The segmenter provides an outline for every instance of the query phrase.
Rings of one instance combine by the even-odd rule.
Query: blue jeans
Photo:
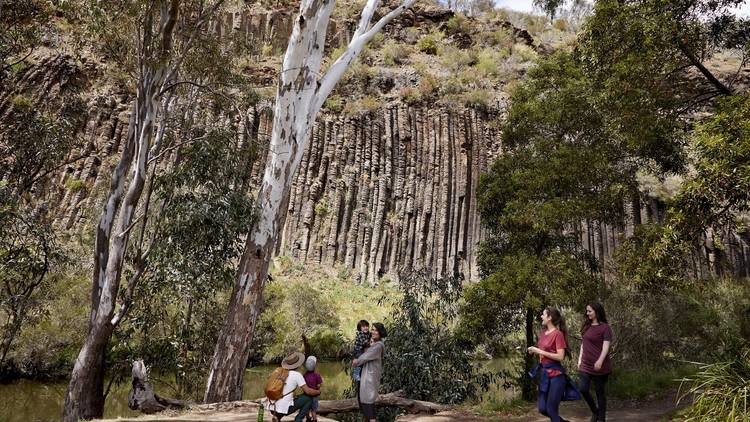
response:
[[[559,415],[559,406],[564,393],[566,383],[565,376],[560,375],[550,378],[548,378],[549,384],[546,392],[538,391],[538,409],[541,414],[550,418],[551,422],[559,422],[562,420]]]
[[[294,399],[293,405],[289,407],[287,413],[282,413],[273,411],[272,413],[280,419],[284,416],[290,415],[298,411],[299,411],[295,418],[295,422],[302,422],[308,414],[312,406],[313,402],[312,397],[305,395],[300,395]]]
[[[358,366],[353,369],[352,374],[354,381],[359,382],[361,379],[361,375],[362,367],[360,366]]]

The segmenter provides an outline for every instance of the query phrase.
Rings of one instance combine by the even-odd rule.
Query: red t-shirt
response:
[[[592,325],[587,329],[582,338],[582,348],[581,363],[579,370],[585,373],[596,375],[601,375],[610,373],[612,369],[611,361],[608,353],[604,360],[600,371],[595,370],[595,364],[602,352],[604,341],[612,341],[613,336],[612,331],[608,324],[604,323],[596,325]]]
[[[548,334],[547,334],[545,329],[541,331],[537,345],[538,348],[544,351],[552,353],[556,353],[558,349],[566,349],[567,346],[563,332],[557,329]],[[555,362],[559,362],[542,355],[539,361],[543,364]]]

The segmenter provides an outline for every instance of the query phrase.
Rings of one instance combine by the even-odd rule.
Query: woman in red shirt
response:
[[[570,356],[568,346],[565,322],[559,310],[547,306],[543,312],[541,317],[544,328],[540,333],[537,346],[528,347],[528,353],[539,354],[542,371],[538,395],[538,409],[540,413],[550,418],[551,422],[568,422],[559,416],[559,406],[564,394],[566,381],[563,368],[560,362],[566,357]]]
[[[605,387],[608,376],[612,369],[609,351],[613,335],[611,329],[608,324],[603,306],[597,302],[587,305],[582,328],[582,341],[578,361],[578,367],[580,374],[580,391],[592,412],[591,422],[606,421],[606,402]],[[596,403],[590,393],[590,385],[592,381],[596,392]]]

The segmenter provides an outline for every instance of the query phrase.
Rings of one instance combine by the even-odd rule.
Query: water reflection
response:
[[[0,422],[25,422],[56,421],[60,419],[67,383],[63,381],[48,383],[25,380],[21,380],[8,384],[0,384]],[[346,390],[351,384],[349,376],[345,373],[343,364],[339,362],[320,362],[317,368],[324,380],[321,397],[327,400],[341,398]],[[113,386],[105,405],[105,418],[111,418],[140,415],[127,407],[127,398],[131,383],[125,383],[117,386]],[[248,369],[246,373],[243,399],[255,399],[263,396],[263,388],[268,375],[277,367],[273,365],[263,365]],[[499,385],[495,385],[483,394],[485,398],[511,397],[515,392],[505,390]],[[506,359],[496,359],[482,363],[487,369],[496,371],[508,368],[510,361]],[[174,382],[166,378],[161,380],[168,383],[155,381],[155,388],[165,396],[171,393],[163,386]]]

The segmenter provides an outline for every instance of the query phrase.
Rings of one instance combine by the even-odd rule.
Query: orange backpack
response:
[[[281,367],[278,367],[271,373],[266,382],[264,389],[265,395],[269,400],[274,401],[281,399],[284,395],[283,390],[289,371]]]

